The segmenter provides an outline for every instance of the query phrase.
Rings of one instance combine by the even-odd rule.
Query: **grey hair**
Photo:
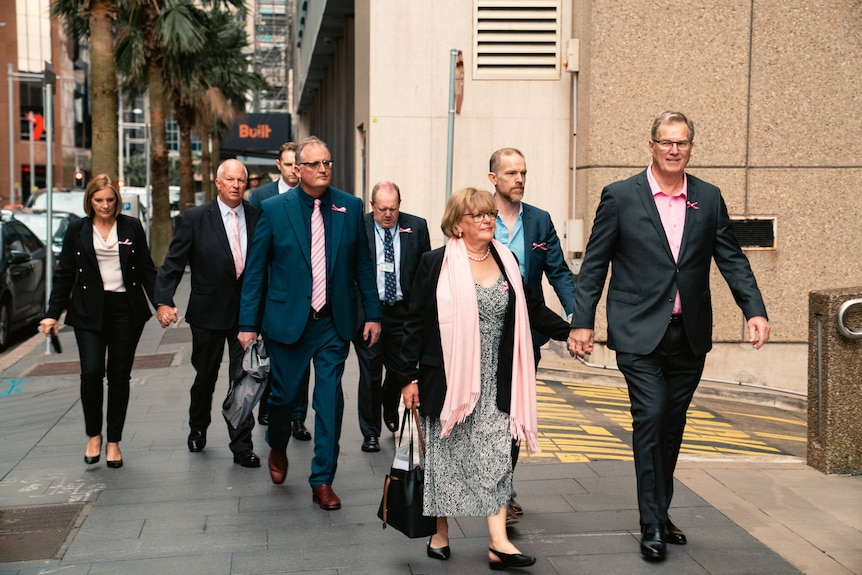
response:
[[[687,125],[689,132],[689,140],[693,142],[695,133],[695,127],[693,121],[689,120],[682,112],[672,111],[667,110],[661,113],[653,122],[651,130],[651,138],[655,141],[658,129],[661,125],[669,123],[682,122]]]

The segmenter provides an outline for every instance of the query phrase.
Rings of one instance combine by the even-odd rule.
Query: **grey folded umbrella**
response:
[[[260,336],[245,351],[242,361],[242,372],[232,379],[227,396],[222,405],[224,416],[235,430],[240,423],[250,415],[262,396],[270,371],[270,360],[266,353],[265,344]]]

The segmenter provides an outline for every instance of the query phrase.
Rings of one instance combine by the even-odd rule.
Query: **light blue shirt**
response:
[[[495,239],[506,247],[516,256],[522,277],[526,278],[525,240],[523,226],[523,207],[519,202],[519,211],[511,238],[508,230],[499,213],[496,220],[495,235]]]
[[[385,230],[375,219],[374,224],[375,238],[376,268],[376,279],[379,301],[385,301],[385,277],[387,272],[384,271],[385,262],[384,243],[383,245]],[[396,301],[403,301],[403,294],[400,283],[400,243],[399,224],[397,221],[390,230],[392,236],[394,252],[394,270],[396,281]]]

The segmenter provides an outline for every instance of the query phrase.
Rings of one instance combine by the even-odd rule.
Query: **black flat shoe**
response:
[[[246,452],[234,454],[233,459],[235,463],[247,468],[258,468],[261,464],[260,458],[252,451],[248,451]]]
[[[294,438],[301,441],[308,441],[312,439],[311,435],[309,431],[301,420],[293,420],[291,423],[291,431]]]
[[[684,545],[687,543],[687,539],[683,531],[673,524],[669,518],[664,527],[664,539],[665,543],[677,545]]]
[[[435,548],[431,547],[431,541],[430,537],[426,544],[426,552],[428,557],[431,558],[444,561],[449,559],[451,554],[450,546],[446,546],[441,548]]]
[[[368,435],[364,440],[361,446],[361,450],[364,452],[380,452],[380,445],[377,436],[373,435]]]
[[[535,557],[519,554],[507,554],[494,550],[493,548],[489,548],[490,552],[498,557],[501,561],[493,561],[489,560],[489,567],[493,570],[501,570],[510,567],[526,567],[534,565],[536,561]]]
[[[660,561],[664,559],[666,555],[666,546],[662,536],[664,530],[660,524],[647,524],[642,527],[642,536],[640,544],[640,550],[644,559],[655,561]]]
[[[395,432],[399,429],[398,413],[397,409],[393,411],[385,410],[383,417],[385,425],[390,432]]]
[[[205,448],[207,440],[205,431],[196,430],[192,430],[189,435],[187,441],[188,448],[190,452],[200,452]]]

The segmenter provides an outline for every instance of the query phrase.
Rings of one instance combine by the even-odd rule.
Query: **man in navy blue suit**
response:
[[[362,334],[370,346],[377,342],[381,328],[381,313],[376,286],[375,271],[365,235],[363,200],[330,186],[333,163],[327,145],[314,136],[300,143],[296,156],[300,179],[299,186],[263,202],[262,211],[253,239],[246,268],[240,307],[238,339],[245,349],[262,332],[271,359],[272,383],[267,441],[271,449],[268,460],[271,478],[276,485],[285,482],[288,466],[286,449],[291,435],[290,420],[300,392],[303,371],[295,368],[313,361],[315,374],[313,406],[315,412],[314,453],[309,480],[313,501],[325,510],[339,509],[342,503],[332,488],[337,465],[344,404],[341,382],[350,342],[357,330],[357,285],[365,319]]]
[[[517,258],[524,283],[533,295],[544,303],[542,280],[545,274],[556,293],[566,315],[570,319],[574,307],[575,289],[572,273],[565,261],[559,239],[549,213],[522,201],[526,182],[527,170],[524,155],[516,148],[503,148],[494,152],[490,158],[488,178],[495,187],[495,199],[498,211],[494,238],[510,249]],[[522,512],[520,505],[515,501],[513,492],[507,515],[507,526],[517,523]],[[541,356],[539,347],[547,342],[548,338],[533,330],[534,358],[537,367]],[[513,465],[517,463],[519,446],[513,443]]]

